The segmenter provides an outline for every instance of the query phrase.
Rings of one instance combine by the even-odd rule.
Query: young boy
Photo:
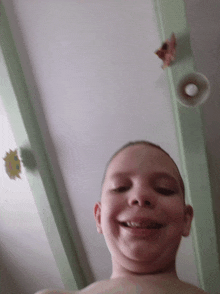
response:
[[[159,294],[170,293],[174,294],[189,293],[199,294],[207,293],[197,287],[179,280],[176,271],[175,260],[182,236],[187,237],[190,233],[191,224],[193,217],[193,207],[185,204],[184,185],[178,169],[171,157],[162,149],[158,146],[146,141],[135,141],[127,144],[114,154],[107,166],[103,181],[101,198],[101,202],[95,203],[94,214],[98,233],[103,234],[112,259],[112,274],[110,279],[96,282],[81,290],[74,292],[45,290],[35,294],[82,293],[94,294],[103,293],[128,293]]]

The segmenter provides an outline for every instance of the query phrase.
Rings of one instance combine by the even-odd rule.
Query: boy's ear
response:
[[[95,206],[94,207],[94,215],[96,223],[96,225],[98,233],[102,234],[101,221],[101,204],[100,202],[96,202]]]
[[[194,215],[194,213],[193,209],[191,205],[186,205],[184,209],[185,209],[185,224],[182,236],[186,237],[189,236],[191,227],[192,220]]]

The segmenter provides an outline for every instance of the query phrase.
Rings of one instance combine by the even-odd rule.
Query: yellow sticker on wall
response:
[[[5,158],[3,158],[5,161],[5,165],[7,174],[8,174],[11,179],[16,179],[16,177],[20,178],[21,168],[21,164],[17,154],[17,150],[13,151],[10,148],[10,153],[7,152]]]

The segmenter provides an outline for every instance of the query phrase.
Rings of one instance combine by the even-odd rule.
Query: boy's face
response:
[[[113,266],[125,269],[132,272],[145,273],[152,273],[175,265],[175,258],[182,236],[188,236],[190,232],[191,223],[193,216],[193,210],[191,206],[184,204],[184,197],[180,187],[177,168],[168,155],[153,147],[139,144],[125,148],[112,160],[108,167],[103,185],[101,202],[95,203],[94,212],[98,232],[103,234],[112,257]],[[120,223],[131,220],[137,217],[145,219],[151,219],[164,226],[159,229],[143,230],[143,235],[137,236],[135,232],[139,233],[138,229],[132,229],[124,226]],[[169,178],[158,175],[162,172],[169,174],[173,178]]]

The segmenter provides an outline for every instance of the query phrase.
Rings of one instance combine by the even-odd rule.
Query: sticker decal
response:
[[[12,152],[11,148],[9,154],[7,151],[5,158],[3,158],[5,161],[6,172],[10,178],[15,180],[17,176],[19,179],[20,177],[21,170],[21,166],[20,159],[18,157],[17,150],[13,151]]]
[[[169,66],[170,66],[171,62],[175,60],[176,56],[176,38],[173,32],[170,39],[170,40],[168,39],[162,44],[161,48],[154,52],[159,58],[163,60],[162,70],[163,69],[164,69]]]

